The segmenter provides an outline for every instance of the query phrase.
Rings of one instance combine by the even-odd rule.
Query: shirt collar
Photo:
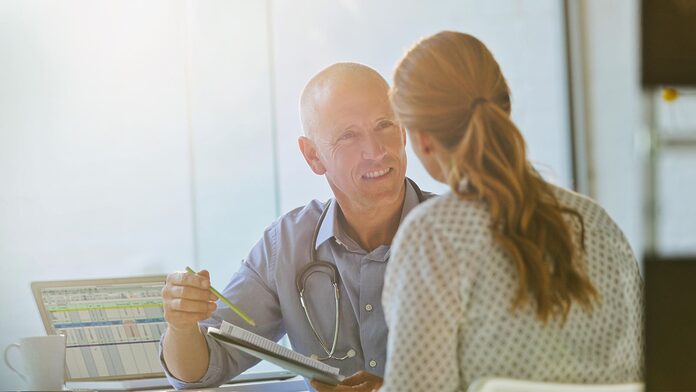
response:
[[[339,241],[343,242],[343,245],[351,248],[355,247],[359,248],[355,242],[349,237],[341,226],[338,218],[339,208],[338,204],[334,198],[332,198],[326,215],[319,229],[315,246],[316,249],[325,242],[331,238],[335,238]],[[400,219],[400,224],[410,211],[418,205],[420,201],[417,193],[410,181],[406,180],[406,191],[405,198]]]

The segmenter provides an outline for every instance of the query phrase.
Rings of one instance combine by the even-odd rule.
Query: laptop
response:
[[[123,390],[161,388],[171,388],[163,372],[159,358],[159,340],[166,327],[162,306],[161,291],[164,287],[166,275],[107,279],[32,282],[31,287],[47,334],[62,334],[66,336],[66,385],[68,389]],[[296,374],[266,363],[261,363],[233,379],[229,383],[290,379]]]
[[[646,372],[645,376],[646,392],[668,392],[696,391],[696,256],[682,257],[664,257],[650,256],[645,259],[645,274],[646,288],[645,292],[646,342],[645,356],[646,360]]]
[[[159,340],[167,325],[163,316],[161,293],[166,277],[159,275],[141,277],[109,279],[33,282],[31,286],[47,334],[62,334],[66,336],[66,386],[70,389],[129,389],[169,387],[159,360]]]

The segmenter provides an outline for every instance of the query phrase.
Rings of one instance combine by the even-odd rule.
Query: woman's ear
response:
[[[412,131],[411,134],[414,145],[418,148],[420,153],[424,155],[429,155],[433,152],[434,148],[434,142],[432,137],[426,132]]]
[[[307,163],[315,174],[322,175],[327,171],[323,164],[319,158],[318,152],[316,146],[312,140],[304,136],[300,136],[298,139],[298,144],[302,154]]]

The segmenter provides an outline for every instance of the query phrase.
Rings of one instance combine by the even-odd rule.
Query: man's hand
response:
[[[345,379],[341,384],[334,386],[322,383],[316,380],[311,380],[311,385],[319,392],[346,392],[350,391],[355,392],[376,392],[383,385],[383,379],[373,374],[364,371],[360,371]]]
[[[216,308],[215,300],[218,299],[209,291],[210,283],[210,278],[208,270],[202,270],[196,274],[184,272],[175,272],[167,276],[165,286],[162,291],[164,317],[168,324],[168,328],[183,331],[188,330],[190,331],[198,329],[198,321],[208,319]]]
[[[176,272],[167,276],[165,286],[162,291],[164,317],[168,324],[163,340],[163,356],[167,366],[172,375],[183,381],[190,382],[196,382],[204,376],[209,366],[209,352],[205,339],[198,325],[198,321],[204,320],[210,317],[216,306],[214,302],[216,298],[209,290],[210,284],[210,277],[208,271],[203,270],[196,274],[184,272]]]

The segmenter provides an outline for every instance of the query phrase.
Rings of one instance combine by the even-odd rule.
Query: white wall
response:
[[[107,3],[86,0],[70,2],[0,1],[0,170],[0,263],[2,267],[0,344],[2,348],[23,336],[45,334],[29,287],[30,281],[162,273],[176,268],[193,256],[188,130],[180,8],[167,1]],[[23,385],[4,365],[0,369],[0,389],[18,389]]]
[[[215,287],[224,287],[230,276],[258,239],[263,230],[277,216],[272,145],[272,125],[270,71],[266,17],[268,4],[262,1],[234,0],[187,1],[186,16],[188,23],[190,76],[189,89],[192,136],[193,181],[195,200],[195,234],[198,266],[210,269],[212,282]]]

